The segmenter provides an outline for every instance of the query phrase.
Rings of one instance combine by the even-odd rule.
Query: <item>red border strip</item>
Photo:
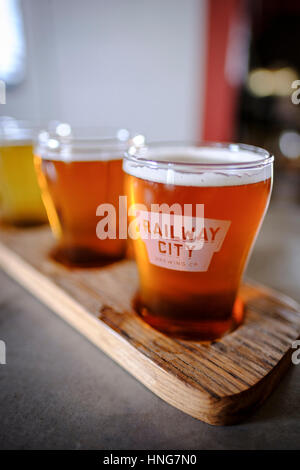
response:
[[[213,141],[230,141],[234,140],[236,107],[238,94],[238,88],[228,82],[225,73],[226,58],[229,41],[230,28],[242,17],[243,5],[243,0],[208,0],[208,23],[207,54],[205,88],[204,112],[203,129],[203,139]],[[240,61],[240,56],[235,59]]]

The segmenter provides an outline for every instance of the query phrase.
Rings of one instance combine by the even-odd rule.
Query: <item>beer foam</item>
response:
[[[67,123],[55,124],[55,130],[51,131],[50,127],[46,130],[40,131],[35,147],[35,154],[46,160],[60,161],[68,163],[71,162],[90,162],[118,160],[122,160],[126,150],[128,150],[130,133],[126,128],[73,128]]]
[[[67,163],[78,162],[106,162],[116,160],[122,160],[124,151],[116,152],[117,151],[104,153],[100,152],[94,153],[87,153],[75,154],[74,152],[71,154],[56,154],[48,151],[44,152],[41,148],[37,147],[35,149],[35,154],[43,160],[58,161]]]
[[[224,148],[212,147],[174,147],[148,148],[144,156],[141,151],[141,157],[148,160],[139,160],[137,156],[133,161],[128,158],[124,158],[123,168],[125,172],[135,177],[153,182],[183,186],[205,187],[218,186],[234,186],[255,183],[266,180],[272,176],[272,165],[262,165],[269,153],[262,151],[258,153],[254,151],[241,149],[238,145],[233,144],[229,147]],[[233,164],[244,164],[243,169]],[[165,163],[175,163],[175,165],[166,166]],[[192,164],[196,165],[191,168],[188,167]],[[156,163],[151,165],[151,161]],[[158,165],[158,169],[153,165]]]
[[[18,129],[20,128],[14,129],[3,130],[2,128],[0,131],[0,146],[3,147],[29,146],[33,144],[33,131],[30,129]]]
[[[124,152],[129,148],[119,143],[111,144],[99,144],[98,142],[90,141],[74,145],[65,144],[61,145],[57,139],[48,139],[46,145],[42,142],[39,142],[35,147],[35,154],[41,158],[46,160],[68,162],[93,162],[97,161],[102,162],[114,160],[122,160]]]
[[[33,141],[29,139],[17,139],[15,140],[5,140],[1,141],[0,139],[0,147],[14,147],[33,146]]]

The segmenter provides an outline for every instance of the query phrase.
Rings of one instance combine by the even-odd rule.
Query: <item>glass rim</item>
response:
[[[135,146],[134,144],[125,152],[124,159],[138,165],[142,164],[148,167],[155,168],[161,168],[178,170],[187,169],[203,170],[238,169],[258,168],[263,166],[270,165],[274,160],[274,155],[268,151],[260,147],[243,143],[202,141],[159,141],[146,143],[141,146]],[[180,148],[199,149],[211,148],[214,149],[226,149],[234,153],[239,151],[243,152],[247,151],[258,156],[255,160],[232,162],[216,162],[210,163],[209,161],[205,162],[172,160],[163,160],[152,158],[147,158],[147,156],[140,156],[141,152],[145,154],[151,150],[168,149],[174,147]]]
[[[125,151],[129,146],[130,136],[130,132],[126,127],[92,126],[71,126],[67,123],[60,123],[55,129],[41,129],[35,141],[35,150],[49,156],[49,158],[54,157],[64,159],[72,159],[72,155],[83,154],[101,154],[107,152]],[[58,130],[59,126],[69,126],[67,127],[62,127]],[[124,157],[122,152],[120,158]]]
[[[0,144],[5,146],[10,145],[21,145],[29,143],[33,143],[34,138],[39,128],[37,122],[29,120],[17,119],[13,117],[9,116],[0,116]]]

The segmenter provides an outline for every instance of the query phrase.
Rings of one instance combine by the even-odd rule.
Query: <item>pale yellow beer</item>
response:
[[[23,129],[17,126],[13,128],[2,123],[2,128],[0,131],[0,219],[2,222],[16,225],[31,225],[43,223],[47,221],[47,215],[42,200],[34,168],[33,155],[33,137],[31,129]]]

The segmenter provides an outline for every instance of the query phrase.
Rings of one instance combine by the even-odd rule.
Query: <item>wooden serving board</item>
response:
[[[230,424],[241,420],[267,398],[291,363],[292,344],[300,335],[300,308],[295,302],[269,289],[250,283],[242,286],[240,293],[247,306],[246,320],[238,329],[215,342],[205,343],[178,340],[167,337],[148,326],[132,310],[132,300],[137,288],[137,275],[134,261],[126,260],[101,268],[69,269],[51,260],[48,255],[54,241],[47,227],[28,229],[0,229],[0,266],[54,311],[128,371],[147,387],[167,402],[192,416],[211,424]]]

